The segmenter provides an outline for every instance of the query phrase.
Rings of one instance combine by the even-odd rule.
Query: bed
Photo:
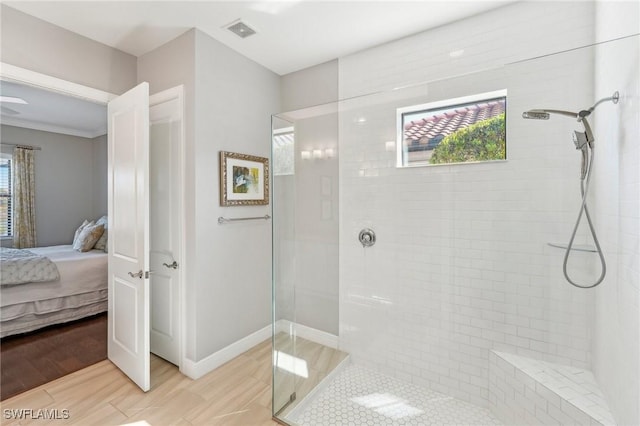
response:
[[[49,258],[56,265],[59,278],[51,281],[22,283],[10,285],[4,284],[0,286],[0,337],[31,331],[50,325],[74,320],[107,311],[107,254],[102,250],[92,250],[85,252],[74,250],[72,244],[46,247],[31,248],[27,251]],[[2,264],[3,274],[6,265]]]

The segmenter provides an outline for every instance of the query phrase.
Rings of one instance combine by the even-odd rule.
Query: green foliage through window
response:
[[[506,158],[506,130],[505,115],[504,113],[492,118],[477,122],[465,128],[459,130],[445,137],[434,150],[429,162],[431,164],[439,164],[497,160],[502,160]]]
[[[506,160],[506,137],[507,91],[503,89],[490,92],[480,93],[462,97],[439,100],[428,103],[397,108],[398,153],[397,162],[399,167]]]

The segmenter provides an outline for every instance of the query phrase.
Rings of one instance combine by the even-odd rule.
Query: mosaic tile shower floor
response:
[[[300,426],[329,426],[333,425],[348,426],[373,425],[502,425],[488,410],[454,398],[377,372],[357,365],[348,365],[327,385],[297,409],[293,410],[285,419]]]

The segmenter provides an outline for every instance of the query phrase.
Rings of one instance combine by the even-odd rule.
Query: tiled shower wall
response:
[[[489,349],[497,349],[535,358],[588,368],[591,360],[589,323],[594,310],[594,293],[573,288],[562,278],[562,250],[551,248],[546,243],[567,241],[579,206],[579,155],[572,146],[571,131],[579,128],[574,121],[557,116],[548,121],[524,121],[520,112],[537,107],[577,110],[593,104],[593,48],[587,48],[527,61],[522,60],[593,43],[594,3],[523,3],[510,5],[485,14],[340,59],[340,99],[425,81],[430,83],[381,95],[366,96],[341,103],[339,130],[340,155],[340,345],[354,360],[456,397],[487,406]],[[396,108],[507,88],[507,162],[408,168],[396,168]],[[590,254],[573,255],[570,270],[579,279],[588,279],[599,272]],[[375,247],[363,249],[356,237],[363,227],[374,228],[378,237]],[[452,57],[448,53],[462,50],[462,56]]]
[[[596,51],[595,74],[596,92],[603,97],[617,89],[622,96],[618,105],[603,105],[597,109],[595,134],[599,157],[596,161],[599,166],[594,177],[595,213],[596,224],[602,231],[602,244],[606,251],[609,271],[607,279],[596,291],[596,306],[592,347],[593,357],[593,370],[607,398],[618,424],[631,425],[640,424],[640,288],[640,77],[640,35],[598,46]],[[597,11],[598,20],[596,29],[599,36],[610,38],[640,33],[640,3],[628,2],[621,6],[605,2],[599,4]]]

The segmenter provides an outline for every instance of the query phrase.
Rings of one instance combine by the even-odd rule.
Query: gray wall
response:
[[[107,171],[108,159],[107,134],[92,139],[93,143],[93,161],[92,165],[93,173],[93,214],[96,218],[107,214],[108,194],[108,186]]]
[[[106,136],[92,139],[2,125],[1,136],[3,144],[23,144],[41,147],[43,149],[35,152],[36,204],[36,230],[38,247],[71,243],[76,229],[84,219],[94,220],[106,213],[107,196],[106,155]],[[11,148],[3,145],[2,150],[11,152]]]
[[[336,59],[331,61],[288,74],[282,76],[281,80],[282,94],[282,106],[281,111],[291,111],[312,106],[333,102],[338,99],[338,69],[339,61]]]
[[[192,30],[152,52],[137,58],[83,37],[2,5],[1,61],[91,87],[118,94],[126,91],[140,81],[150,81],[151,94],[179,84],[185,84],[186,172],[187,267],[187,358],[197,361],[268,325],[270,321],[271,225],[266,221],[223,227],[216,223],[217,216],[261,215],[269,212],[269,206],[221,208],[218,203],[218,151],[227,150],[266,157],[270,157],[270,115],[280,110],[280,77],[240,55],[201,32]],[[88,165],[104,157],[104,151],[86,152]],[[101,205],[90,202],[83,214],[91,213]],[[93,191],[93,181],[85,182],[87,192]]]
[[[195,240],[197,259],[195,267],[197,283],[197,358],[200,359],[270,324],[271,276],[271,224],[266,221],[254,221],[221,226],[215,221],[218,216],[240,217],[247,216],[260,216],[270,212],[269,206],[219,207],[219,175],[218,152],[224,150],[270,158],[271,144],[270,129],[271,115],[280,109],[280,80],[279,76],[237,53],[201,32],[196,30],[196,70],[195,179],[194,196],[196,201],[195,218],[197,233]]]
[[[150,85],[150,93],[154,94],[179,85],[184,85],[184,103],[185,149],[186,153],[185,164],[185,188],[193,188],[195,184],[194,157],[195,83],[195,30],[191,30],[160,47],[138,58],[138,82],[147,81]],[[183,267],[186,272],[185,292],[187,309],[185,315],[186,326],[185,351],[187,358],[195,361],[196,327],[196,301],[197,279],[193,269],[197,259],[194,240],[196,235],[195,220],[196,201],[193,191],[189,191],[185,196],[185,208],[186,236],[185,259]]]
[[[295,175],[274,177],[274,224],[277,234],[274,239],[277,319],[286,319],[319,330],[336,335],[339,331],[338,274],[339,251],[338,200],[338,116],[336,112],[338,95],[338,59],[283,76],[281,80],[282,110],[292,112],[280,115],[291,121],[295,128]],[[318,159],[301,159],[301,151],[325,150],[329,148],[335,151],[335,157]]]
[[[0,58],[2,62],[82,85],[116,94],[124,93],[136,84],[136,58],[130,55],[13,9],[3,4],[0,8]],[[91,179],[72,179],[72,187],[82,187],[81,191],[91,195],[83,198],[83,202],[75,201],[71,202],[75,212],[61,219],[65,222],[58,227],[49,224],[50,214],[55,218],[64,216],[68,206],[58,206],[55,201],[40,201],[39,206],[45,203],[46,221],[39,212],[37,219],[38,243],[42,245],[68,243],[73,235],[73,231],[84,218],[97,217],[107,212],[106,160],[107,156],[106,135],[84,145],[79,151],[69,150],[67,159],[60,160],[66,165],[58,167],[44,184],[53,185],[56,180],[68,178],[80,170],[88,176],[85,166],[91,173]],[[40,161],[51,152],[54,158],[58,158],[66,148],[48,148],[36,153],[36,160]],[[66,161],[75,156],[82,156],[82,166],[78,162]],[[40,189],[47,198],[53,193],[47,189]],[[47,140],[58,140],[62,135],[55,135]],[[36,144],[33,140],[22,143]],[[42,166],[47,171],[48,163]],[[69,146],[70,142],[66,142],[62,146]]]
[[[0,55],[2,62],[112,93],[117,94],[123,93],[135,85],[136,73],[136,57],[56,26],[1,4],[0,9],[0,38],[1,42]]]
[[[296,121],[295,127],[296,159],[295,186],[295,235],[296,247],[295,304],[296,322],[337,336],[339,332],[338,298],[339,284],[339,223],[338,206],[339,202],[338,141],[338,113],[331,113],[311,117]],[[301,159],[301,151],[318,150],[334,149],[335,156],[316,159]]]
[[[188,359],[198,361],[268,325],[270,321],[271,269],[271,223],[262,221],[222,226],[217,224],[217,216],[259,216],[269,212],[269,207],[219,207],[219,151],[224,150],[266,157],[270,157],[270,115],[280,110],[279,76],[226,47],[198,30],[192,30],[138,59],[138,81],[149,81],[153,93],[181,84],[185,85],[186,168],[186,262],[187,324],[186,349]]]

